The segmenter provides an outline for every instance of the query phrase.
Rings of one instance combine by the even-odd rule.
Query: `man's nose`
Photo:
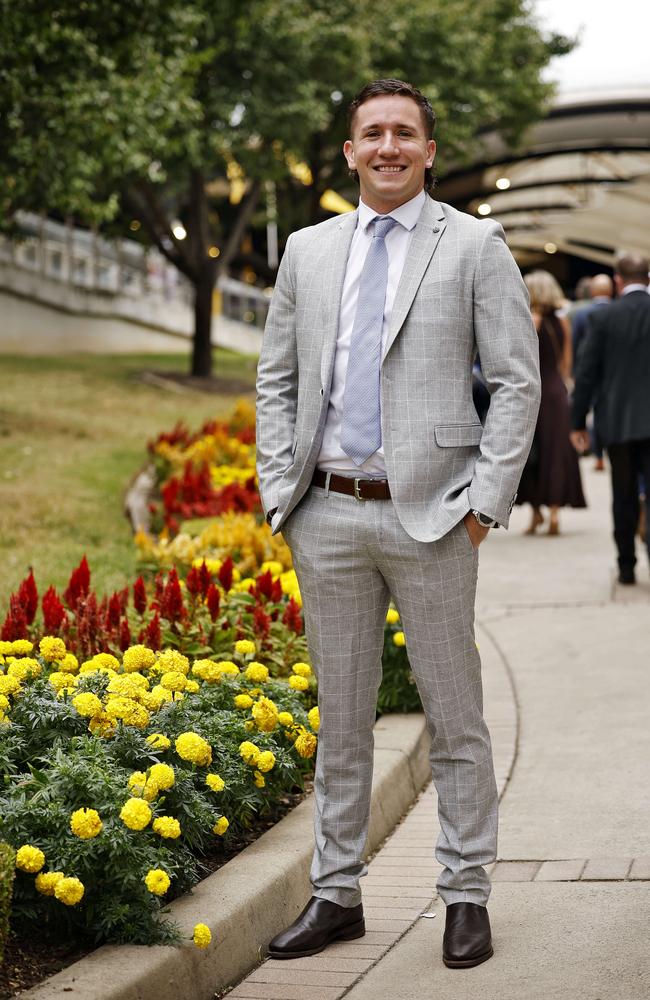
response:
[[[380,154],[388,156],[395,155],[398,151],[396,138],[392,132],[388,131],[382,134],[379,148]]]

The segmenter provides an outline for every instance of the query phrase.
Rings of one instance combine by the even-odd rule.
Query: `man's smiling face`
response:
[[[381,214],[385,214],[416,196],[424,187],[424,170],[433,164],[437,144],[427,136],[422,113],[418,105],[412,98],[402,95],[380,95],[365,102],[357,109],[352,126],[352,139],[345,142],[343,149],[349,168],[358,172],[361,197],[365,204]]]

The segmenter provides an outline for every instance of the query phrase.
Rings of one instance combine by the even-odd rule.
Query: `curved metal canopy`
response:
[[[483,135],[481,161],[446,175],[437,188],[438,197],[469,212],[497,219],[504,227],[511,250],[523,267],[539,259],[540,253],[564,253],[611,267],[617,249],[636,251],[650,257],[650,86],[626,90],[567,93],[557,98],[547,118],[529,130],[518,150],[509,150],[495,133]]]

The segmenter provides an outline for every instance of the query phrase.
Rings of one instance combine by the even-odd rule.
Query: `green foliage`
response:
[[[422,706],[414,676],[411,670],[405,646],[396,644],[393,640],[396,634],[402,634],[400,621],[385,626],[383,658],[382,656],[383,678],[378,692],[377,711],[381,714],[395,712],[423,712]]]
[[[225,675],[152,712],[142,729],[111,717],[105,692],[107,677],[97,670],[69,676],[74,690],[57,692],[48,678],[56,666],[38,657],[43,676],[23,679],[21,689],[11,694],[7,721],[0,726],[0,838],[16,849],[26,844],[40,849],[46,857],[43,872],[62,872],[81,881],[85,889],[82,901],[70,906],[39,890],[35,876],[20,870],[16,876],[12,915],[13,925],[27,933],[36,930],[53,939],[76,937],[83,942],[175,943],[180,940],[177,927],[165,917],[164,903],[188,890],[209,872],[204,857],[224,851],[221,845],[241,836],[259,815],[273,815],[290,789],[301,787],[313,764],[292,745],[301,731],[312,731],[308,715],[309,698],[278,679],[258,687],[242,673]],[[234,697],[250,693],[253,703],[262,692],[275,703],[278,712],[290,712],[294,722],[259,731],[251,709],[235,709]],[[174,746],[178,736],[194,732],[211,746],[211,763],[201,764],[182,758]],[[142,831],[129,828],[119,815],[123,805],[133,797],[144,797],[153,812],[152,820]],[[102,824],[101,832],[85,840],[74,834],[70,822],[74,810],[96,809]],[[78,713],[72,700],[85,690],[104,698],[107,711],[90,722]],[[163,902],[146,887],[144,880],[150,869],[162,869],[172,881]],[[238,749],[245,740],[272,754],[269,767],[245,762]],[[153,820],[163,816],[178,820],[181,832],[177,838],[165,838],[153,829]],[[160,788],[151,777],[151,767],[162,762],[174,769],[172,787]],[[171,746],[156,749],[146,738],[153,733],[165,734]],[[0,679],[21,662],[7,654],[0,666]],[[206,784],[207,774],[218,775],[225,784],[217,793]],[[228,820],[227,830],[218,836],[213,829],[222,816]],[[0,917],[3,881],[0,860]],[[136,771],[153,783],[144,786]]]
[[[8,844],[0,842],[0,966],[2,965],[4,954],[4,948],[9,930],[9,921],[14,875],[15,853],[12,847]]]

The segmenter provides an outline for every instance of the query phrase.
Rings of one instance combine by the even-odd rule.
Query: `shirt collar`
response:
[[[395,220],[404,228],[410,232],[415,226],[425,205],[426,193],[423,189],[413,198],[386,214]],[[370,222],[379,214],[368,206],[360,199],[359,204],[359,226],[365,231]]]
[[[623,295],[636,291],[642,291],[647,292],[647,286],[641,283],[632,283],[624,287],[621,293]]]

